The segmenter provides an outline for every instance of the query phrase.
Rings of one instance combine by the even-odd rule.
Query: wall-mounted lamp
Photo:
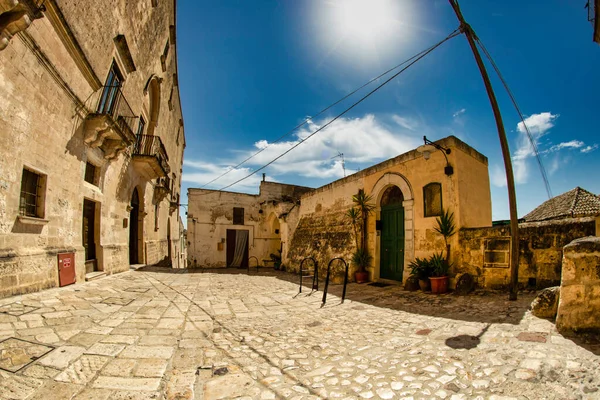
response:
[[[420,153],[422,153],[425,160],[429,160],[431,153],[435,151],[436,149],[441,151],[443,153],[447,163],[444,169],[445,174],[449,176],[453,174],[453,168],[450,164],[448,160],[447,154],[451,154],[451,149],[443,147],[436,143],[429,140],[424,135],[424,145],[419,146],[416,150]]]

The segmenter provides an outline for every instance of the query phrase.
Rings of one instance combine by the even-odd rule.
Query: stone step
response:
[[[106,273],[103,271],[95,271],[86,274],[85,279],[86,281],[90,281],[94,280],[99,279],[106,276]]]

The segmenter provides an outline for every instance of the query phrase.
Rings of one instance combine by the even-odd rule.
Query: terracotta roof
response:
[[[580,187],[577,187],[569,191],[553,198],[543,203],[525,216],[524,219],[528,222],[563,218],[600,215],[600,197]]]

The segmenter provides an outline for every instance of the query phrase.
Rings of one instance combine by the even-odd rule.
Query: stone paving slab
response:
[[[236,270],[184,271],[153,268],[124,273],[88,283],[0,300],[0,319],[0,336],[29,340],[41,346],[48,342],[57,348],[14,373],[0,370],[0,399],[63,398],[88,399],[318,399],[378,399],[422,398],[431,399],[600,399],[600,346],[559,335],[551,322],[534,317],[527,311],[534,293],[521,293],[517,302],[509,302],[505,293],[481,292],[463,297],[403,291],[399,286],[378,287],[350,284],[345,302],[340,304],[341,286],[331,286],[327,304],[321,309],[321,292],[299,294],[295,276],[280,272],[242,273]]]

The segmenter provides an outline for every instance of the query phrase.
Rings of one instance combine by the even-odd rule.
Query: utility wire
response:
[[[548,178],[539,152],[537,146],[536,142],[527,125],[525,119],[511,90],[491,55],[478,37],[475,37],[476,40],[486,57],[491,64],[502,83],[510,98],[522,122],[528,138],[532,146],[538,164],[540,169],[549,200],[553,198]]]
[[[337,105],[372,83],[378,80],[384,76],[397,69],[423,54],[430,51],[439,45],[439,43],[414,55],[408,59],[382,73],[349,93],[340,99],[323,109],[313,116],[308,117],[302,122],[275,140],[248,157],[239,163],[200,187],[203,188],[216,181],[244,164],[248,161],[255,157],[274,144],[278,143],[298,129],[305,125],[310,121],[318,117],[333,107]]]
[[[461,34],[460,30],[456,29],[444,39],[420,54],[421,54],[406,66],[385,81],[342,112],[324,125],[313,132],[305,138],[301,140],[293,146],[266,164],[240,179],[218,190],[220,191],[224,190],[239,183],[272,164],[321,131],[330,125],[380,89],[381,88],[434,50],[447,41]]]

